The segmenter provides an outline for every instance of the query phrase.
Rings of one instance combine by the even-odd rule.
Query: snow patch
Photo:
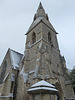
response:
[[[42,43],[39,44],[39,49],[41,49],[42,45]]]
[[[37,61],[41,60],[39,59],[39,58],[35,60]]]

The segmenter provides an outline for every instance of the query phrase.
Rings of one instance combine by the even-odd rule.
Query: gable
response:
[[[19,68],[21,59],[23,55],[17,52],[10,49],[9,48],[3,60],[0,70],[0,84],[4,81],[6,76],[7,76],[7,73],[11,72],[11,70],[12,68],[16,70],[20,69]]]
[[[10,49],[10,56],[12,68],[17,69],[19,69],[20,63],[20,61],[23,56],[23,55],[15,51]]]

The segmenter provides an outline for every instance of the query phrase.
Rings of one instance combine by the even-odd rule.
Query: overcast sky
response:
[[[9,48],[10,48],[21,53],[24,53],[25,48],[25,44],[26,36],[24,35],[27,31],[33,20],[34,14],[35,14],[37,9],[40,2],[41,1],[46,13],[48,14],[50,22],[51,22],[57,32],[59,33],[58,36],[59,47],[62,55],[64,55],[66,62],[67,68],[72,69],[75,64],[75,0],[0,0],[0,65],[8,49]]]

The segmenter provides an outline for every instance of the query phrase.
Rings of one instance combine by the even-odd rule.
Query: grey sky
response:
[[[10,48],[19,52],[23,53],[25,48],[25,42],[26,36],[24,35],[27,31],[33,20],[33,17],[36,12],[37,9],[40,2],[41,1],[44,8],[46,12],[47,14],[48,12],[49,19],[52,24],[56,30],[59,34],[58,35],[59,49],[60,47],[61,54],[65,56],[67,67],[70,69],[72,69],[75,64],[75,0],[0,0],[0,65],[8,49],[9,48]]]

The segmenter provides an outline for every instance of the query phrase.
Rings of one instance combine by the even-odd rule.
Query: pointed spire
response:
[[[35,15],[34,16],[34,21],[39,17],[43,17],[47,19],[48,21],[48,15],[46,14],[41,2],[40,2],[39,6]]]
[[[41,3],[40,1],[40,3],[36,13],[36,18],[41,17],[46,17],[46,14],[44,9]]]
[[[40,2],[38,9],[43,9],[42,3]]]

